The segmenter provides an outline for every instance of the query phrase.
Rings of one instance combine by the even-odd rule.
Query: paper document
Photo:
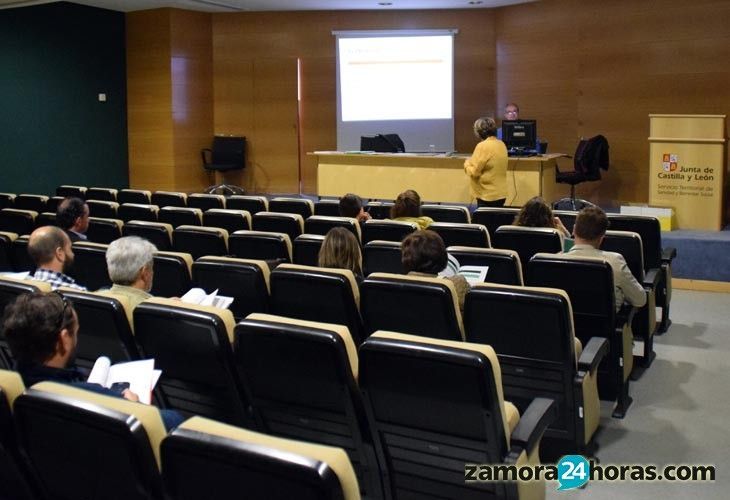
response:
[[[97,359],[92,369],[87,381],[91,383],[99,384],[109,389],[115,383],[129,383],[129,390],[133,392],[139,397],[139,401],[146,404],[151,404],[151,394],[162,372],[159,370],[154,369],[154,359],[143,360],[120,363],[113,365],[108,357],[102,356]]]
[[[488,270],[488,266],[460,266],[458,273],[465,277],[468,283],[471,285],[484,282],[487,275]]]
[[[192,304],[207,306],[211,306],[223,309],[227,309],[232,303],[234,299],[232,297],[222,296],[218,296],[218,288],[210,294],[208,294],[201,288],[193,288],[181,297],[181,301]]]

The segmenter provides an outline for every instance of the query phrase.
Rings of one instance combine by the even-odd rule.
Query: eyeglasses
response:
[[[505,114],[516,114],[519,112],[516,110],[507,110],[506,109]]]
[[[59,297],[62,301],[63,305],[62,310],[57,321],[56,331],[60,331],[64,325],[63,326],[65,315],[67,310],[70,306],[70,303],[66,297],[57,291],[50,292]]]

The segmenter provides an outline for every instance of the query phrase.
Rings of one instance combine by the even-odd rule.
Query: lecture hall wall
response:
[[[241,173],[230,174],[225,180],[243,185],[250,191],[284,193],[316,191],[316,161],[306,152],[336,148],[335,42],[331,30],[372,29],[458,28],[455,49],[455,134],[457,151],[468,152],[475,146],[470,126],[475,116],[498,112],[507,101],[519,102],[522,116],[539,120],[539,135],[550,143],[550,151],[572,154],[580,137],[604,134],[610,142],[611,166],[601,182],[579,185],[577,194],[609,206],[628,201],[645,202],[648,197],[648,113],[671,113],[728,114],[730,102],[730,2],[697,0],[690,9],[680,0],[639,3],[627,0],[606,3],[599,0],[545,0],[493,10],[227,13],[211,15],[212,105],[212,133],[245,135],[249,142],[248,168]],[[301,101],[297,100],[297,63],[301,74]],[[134,163],[130,138],[131,179],[134,185]],[[571,169],[571,160],[563,159],[560,168]],[[198,128],[202,139],[206,127]],[[133,101],[130,87],[130,111]]]

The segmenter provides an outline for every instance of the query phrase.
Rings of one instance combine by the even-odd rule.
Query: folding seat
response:
[[[116,201],[120,204],[138,204],[147,205],[151,204],[151,192],[148,190],[126,189],[118,190]]]
[[[143,302],[134,309],[134,323],[135,337],[144,356],[155,359],[155,366],[162,371],[157,393],[165,408],[175,409],[186,415],[201,415],[235,425],[248,426],[250,421],[247,400],[234,366],[232,349],[234,318],[230,310],[184,303],[180,301],[156,297]]]
[[[162,207],[158,213],[158,218],[159,222],[169,224],[174,228],[184,225],[195,226],[202,226],[203,211],[199,208],[181,207],[168,206],[169,207]]]
[[[14,208],[14,201],[17,195],[10,193],[0,193],[0,209],[9,208]]]
[[[86,200],[90,200],[109,201],[117,202],[118,190],[111,188],[95,187],[91,187],[87,189],[86,196]]]
[[[292,262],[292,244],[288,235],[284,233],[259,231],[237,231],[230,236],[229,241],[229,251],[231,255],[240,258],[264,260],[280,260],[286,262]]]
[[[72,268],[69,272],[70,276],[74,278],[78,284],[85,287],[91,291],[113,286],[108,274],[105,256],[109,245],[85,241],[74,242],[72,248],[75,256]]]
[[[442,238],[446,246],[461,246],[483,248],[488,248],[491,246],[489,234],[485,226],[478,224],[459,223],[435,222],[429,226],[429,229],[438,233]]]
[[[0,276],[0,315],[2,314],[6,306],[20,295],[38,292],[51,292],[51,284],[30,279],[20,280],[4,276]],[[13,366],[13,358],[6,339],[0,328],[0,369],[11,369]]]
[[[359,345],[364,338],[364,332],[359,309],[359,288],[352,271],[343,269],[322,268],[292,264],[282,264],[272,271],[270,279],[271,290],[270,309],[272,314],[299,319],[344,325],[348,328],[353,340]]]
[[[432,204],[425,204],[421,206],[421,211],[424,216],[430,217],[436,222],[459,223],[470,223],[470,214],[468,208],[463,206],[456,206]]]
[[[109,244],[122,236],[122,232],[124,223],[118,219],[114,219],[91,217],[89,219],[89,225],[86,234],[88,241],[105,244]]]
[[[34,491],[33,482],[19,448],[12,415],[12,408],[16,398],[24,392],[25,388],[23,381],[17,372],[0,369],[0,484],[2,484],[2,494],[4,498],[19,500],[32,500],[36,498],[38,493]]]
[[[325,216],[340,216],[339,205],[339,200],[335,199],[320,199],[314,203],[314,215]]]
[[[521,262],[525,267],[534,254],[541,253],[560,253],[563,251],[562,242],[559,234],[557,230],[552,228],[542,228],[515,226],[499,226],[493,238],[493,246],[496,248],[515,250],[518,254]]]
[[[172,233],[173,229],[171,225],[164,223],[132,220],[124,223],[123,232],[123,236],[138,236],[146,239],[153,243],[159,251],[168,251],[172,249]]]
[[[390,201],[371,201],[367,203],[366,210],[371,216],[374,219],[378,219],[378,220],[390,218],[390,209],[394,206],[394,202]]]
[[[555,405],[550,399],[536,398],[521,416],[513,404],[504,400],[500,364],[491,346],[443,340],[386,332],[377,332],[365,341],[360,350],[360,387],[375,436],[380,463],[387,464],[392,498],[477,500],[487,498],[545,499],[545,480],[526,482],[478,482],[464,481],[469,464],[537,465],[540,440],[546,428],[555,418]]]
[[[253,215],[261,211],[268,211],[268,201],[266,197],[262,196],[232,195],[227,198],[226,203],[226,208],[230,209],[243,210],[247,211]]]
[[[76,355],[76,363],[81,367],[90,370],[98,357],[105,356],[109,358],[113,364],[132,360],[141,359],[131,330],[132,310],[126,297],[112,294],[107,291],[92,293],[63,288],[60,292],[72,302],[79,319],[78,341]]]
[[[132,220],[139,220],[153,222],[157,222],[159,209],[156,205],[143,204],[127,203],[122,203],[118,209],[118,216],[125,222]]]
[[[635,312],[631,326],[634,338],[641,338],[643,342],[643,357],[635,356],[635,363],[645,369],[651,364],[656,355],[653,349],[653,338],[658,326],[656,322],[656,290],[660,277],[659,269],[654,269],[647,273],[644,272],[643,247],[640,234],[626,231],[612,231],[607,231],[601,246],[601,250],[616,252],[623,256],[634,278],[641,283],[647,292],[647,303]]]
[[[190,290],[192,282],[191,277],[191,270],[193,259],[191,255],[187,253],[183,253],[164,251],[158,251],[154,256],[154,277],[152,289],[150,293],[155,296],[164,297],[181,297]]]
[[[498,227],[506,225],[512,225],[519,212],[519,208],[497,207],[480,207],[472,214],[471,221],[472,223],[484,225],[493,239]]]
[[[49,212],[56,213],[59,205],[66,198],[59,196],[54,196],[49,198],[46,204],[45,212]]]
[[[229,235],[236,231],[243,230],[251,230],[251,214],[245,210],[222,209],[208,209],[203,214],[203,225],[209,227],[218,227],[227,230]]]
[[[204,256],[224,256],[229,254],[228,247],[228,233],[225,229],[210,227],[183,225],[173,230],[173,249],[178,252],[189,253],[195,259]]]
[[[305,234],[300,235],[294,240],[293,247],[293,263],[303,265],[316,267],[319,263],[319,253],[325,237],[317,234]]]
[[[355,344],[346,326],[317,322],[313,322],[262,314],[252,314],[236,326],[235,356],[237,367],[250,395],[257,427],[261,432],[291,439],[300,439],[325,445],[342,447],[346,451],[356,473],[363,498],[383,498],[383,477],[380,472],[367,419],[358,387],[358,358]]]
[[[0,231],[15,233],[19,235],[29,235],[35,228],[35,220],[39,212],[30,210],[5,208],[0,210]]]
[[[83,186],[67,185],[61,185],[56,188],[55,192],[56,196],[64,197],[74,197],[82,199],[82,200],[86,198],[86,194],[87,188]]]
[[[252,228],[256,231],[275,232],[284,233],[288,235],[291,241],[304,232],[304,220],[301,215],[292,213],[258,212],[252,216]]]
[[[459,309],[457,293],[452,282],[444,278],[402,275],[385,273],[374,273],[369,275],[360,286],[360,297],[361,310],[366,336],[378,330],[395,331],[435,338],[453,340],[464,340],[464,332],[461,313]]]
[[[187,194],[182,192],[158,191],[154,191],[151,196],[151,203],[160,207],[165,207],[169,206],[176,207],[187,207]]]
[[[24,234],[26,235],[19,236],[14,240],[12,241],[11,254],[11,260],[14,272],[33,272],[37,267],[28,254],[28,248],[29,234]]]
[[[554,459],[566,453],[588,454],[592,449],[591,441],[600,421],[600,405],[597,386],[597,367],[608,351],[608,340],[594,336],[585,347],[574,335],[572,310],[568,296],[563,290],[488,284],[478,284],[470,290],[465,301],[464,320],[467,342],[489,345],[496,351],[501,366],[504,396],[514,404],[520,412],[524,412],[534,397],[544,397],[555,401],[558,416],[546,432],[540,450]]]
[[[118,215],[119,204],[117,202],[97,200],[89,200],[85,203],[89,206],[89,212],[91,217],[117,219]]]
[[[56,212],[43,212],[37,216],[35,221],[36,227],[49,226],[56,226]]]
[[[12,257],[12,243],[16,240],[18,235],[16,233],[4,232],[0,232],[0,272],[13,272]]]
[[[49,197],[44,195],[24,194],[20,194],[15,199],[15,203],[14,208],[21,210],[28,210],[40,213],[47,211],[47,202]]]
[[[452,256],[458,260],[461,266],[475,266],[488,267],[485,282],[519,286],[523,285],[523,274],[519,256],[514,250],[499,249],[493,248],[479,248],[456,246],[447,247],[447,252]]]
[[[311,200],[303,198],[297,198],[277,197],[270,200],[268,211],[280,213],[292,213],[299,214],[304,219],[306,219],[314,214],[314,204]]]
[[[418,230],[418,226],[414,223],[401,221],[387,220],[378,220],[372,219],[367,221],[361,226],[362,236],[362,244],[364,245],[371,241],[376,240],[395,241],[400,242],[408,235]]]
[[[161,480],[159,472],[159,445],[165,435],[165,429],[159,411],[156,407],[96,393],[65,384],[42,382],[35,385],[16,398],[13,409],[20,445],[28,458],[44,498],[62,499],[79,498],[110,498],[141,499],[161,498]]]
[[[400,242],[379,240],[373,240],[365,244],[362,249],[363,257],[363,272],[365,276],[378,272],[397,274],[405,274],[402,265],[402,254]]]
[[[188,207],[201,209],[203,211],[210,209],[226,209],[226,200],[225,196],[216,194],[208,194],[194,193],[189,195],[187,199]]]
[[[613,401],[617,403],[613,413],[615,418],[623,418],[632,401],[629,392],[629,379],[633,366],[631,321],[634,309],[626,305],[617,313],[615,307],[613,273],[608,262],[600,258],[580,257],[568,254],[555,255],[549,254],[537,254],[527,266],[526,285],[561,289],[566,291],[572,304],[575,335],[585,346],[594,337],[606,338],[609,342],[609,354],[600,364],[598,381],[599,395],[602,400]]]
[[[247,500],[287,500],[297,498],[320,500],[340,499],[360,500],[357,478],[345,450],[275,437],[231,426],[200,417],[192,417],[178,427],[162,441],[161,452],[165,495],[170,499],[199,498],[222,500],[236,497],[244,487]]]
[[[314,215],[306,219],[304,223],[304,233],[311,234],[326,235],[329,231],[331,229],[335,227],[342,227],[352,232],[356,237],[358,241],[361,241],[361,234],[360,225],[357,219],[353,218],[334,216],[324,216]]]
[[[553,210],[553,215],[559,218],[567,230],[572,234],[575,222],[578,212],[570,210]]]
[[[236,319],[241,319],[253,312],[269,312],[269,266],[265,261],[225,257],[205,256],[195,261],[192,266],[192,278],[194,286],[202,288],[209,294],[217,289],[219,295],[231,297],[234,299],[229,308]]]
[[[663,248],[661,240],[661,230],[659,222],[655,217],[614,214],[608,214],[610,229],[635,232],[641,236],[643,246],[644,268],[647,273],[656,268],[659,278],[656,289],[656,306],[662,308],[662,314],[658,333],[665,333],[671,324],[669,313],[671,300],[672,282],[671,264],[677,253],[674,247]]]

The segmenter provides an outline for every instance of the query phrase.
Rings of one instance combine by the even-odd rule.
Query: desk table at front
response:
[[[469,194],[469,180],[462,168],[467,155],[421,154],[403,153],[399,154],[323,152],[308,153],[318,157],[317,179],[318,196],[339,197],[347,193],[355,193],[365,199],[395,199],[399,193],[407,189],[415,189],[425,202],[470,203],[474,201]],[[506,206],[521,206],[532,197],[541,196],[551,203],[563,195],[568,189],[558,187],[555,182],[556,158],[564,155],[548,154],[542,156],[510,158],[507,175],[508,196]]]

